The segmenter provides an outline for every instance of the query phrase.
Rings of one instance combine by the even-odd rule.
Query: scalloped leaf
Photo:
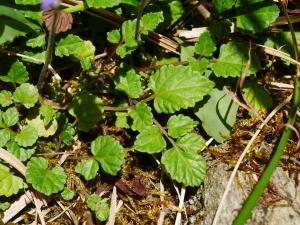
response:
[[[67,145],[71,145],[73,140],[73,137],[75,133],[75,129],[74,129],[72,124],[70,123],[66,123],[63,127],[62,132],[61,130],[60,136],[61,140]]]
[[[216,61],[212,66],[212,68],[217,77],[218,76],[219,76],[227,78],[228,77],[240,77],[243,73],[247,63],[248,59],[248,47],[243,44],[244,43],[236,42],[230,42],[226,44],[223,44],[220,48],[220,52],[219,57]],[[260,68],[260,62],[258,58],[254,52],[251,52],[251,65],[249,69],[248,74],[252,74],[259,70]]]
[[[51,105],[42,104],[39,110],[39,111],[41,115],[45,126],[48,126],[50,122],[51,122],[55,115],[55,111],[52,107]]]
[[[246,81],[243,88],[244,95],[248,102],[256,111],[265,110],[266,110],[272,106],[273,102],[272,96],[270,95],[264,87],[257,84],[257,82],[250,80],[252,81]]]
[[[75,192],[70,190],[69,190],[66,186],[62,192],[61,191],[61,196],[64,200],[68,201],[74,198],[75,194]]]
[[[9,168],[5,166],[2,164],[0,164],[0,196],[4,196],[9,197],[13,195],[18,193],[20,189],[26,188],[27,186],[20,177],[15,176],[10,172]]]
[[[125,160],[125,155],[123,149],[123,148],[118,141],[114,140],[112,137],[108,136],[98,136],[91,144],[91,151],[97,161],[98,161],[105,172],[111,175],[116,175],[117,173],[121,168],[121,167]]]
[[[195,121],[191,118],[182,114],[177,114],[179,115],[174,115],[170,117],[167,123],[168,134],[172,137],[175,138],[177,138],[184,135],[192,130],[193,130],[193,128],[197,126],[200,123],[197,121]]]
[[[204,147],[206,142],[204,138],[201,136],[195,133],[189,133],[191,134],[187,134],[179,138],[176,142],[177,146],[183,150],[187,152],[194,153],[196,153]]]
[[[99,169],[99,165],[97,161],[93,159],[90,159],[85,161],[77,163],[76,167],[75,168],[75,172],[81,174],[86,180],[90,180],[96,177],[97,173]]]
[[[140,21],[139,32],[140,33],[147,35],[149,31],[152,31],[156,29],[158,25],[164,21],[164,17],[163,12],[151,12],[143,15]]]
[[[31,108],[35,105],[38,100],[39,95],[38,90],[36,87],[28,83],[23,83],[25,84],[22,84],[18,87],[16,89],[13,94],[13,97],[15,101],[20,103],[24,105],[27,108]]]
[[[11,140],[7,144],[6,143],[7,151],[11,153],[17,158],[21,161],[27,161],[35,152],[36,147],[35,146],[27,148],[20,147],[15,141]]]
[[[70,106],[69,111],[70,114],[78,119],[78,129],[86,132],[93,128],[96,124],[101,119],[102,111],[102,100],[95,95],[85,92],[79,92],[73,99]]]
[[[279,15],[280,11],[276,4],[271,0],[251,0],[247,1],[247,5],[243,0],[238,0],[236,5],[237,11],[236,10],[237,15],[240,15],[235,19],[237,19],[236,24],[237,28],[241,29],[248,32],[257,33],[262,31],[266,28],[273,22],[276,20]]]
[[[14,126],[19,120],[19,114],[18,110],[15,107],[11,107],[9,108],[2,114],[2,118],[5,125],[8,127]]]
[[[55,55],[59,57],[68,56],[69,56],[73,55],[82,44],[83,40],[78,36],[71,34],[70,33],[67,37],[63,38],[61,38],[59,42],[56,45],[55,51]]]
[[[140,102],[136,105],[136,106],[134,110],[129,110],[129,116],[133,119],[133,123],[131,127],[132,130],[136,131],[141,131],[145,129],[147,127],[152,125],[153,123],[152,119],[153,117],[151,110],[151,109],[146,103]]]
[[[58,128],[58,124],[56,119],[53,119],[51,123],[46,126],[45,125],[43,119],[42,119],[40,114],[39,114],[34,118],[26,119],[27,125],[35,129],[36,130],[39,137],[46,137],[46,138],[55,134]]]
[[[1,147],[5,146],[10,139],[11,137],[11,132],[9,130],[5,129],[0,129],[0,147]]]
[[[12,104],[13,103],[12,98],[12,93],[10,91],[2,90],[0,93],[0,104],[2,107],[6,107]]]
[[[96,215],[96,217],[99,221],[103,222],[106,221],[109,215],[109,212],[110,208],[108,202],[108,198],[103,198],[103,199],[99,196],[95,194],[93,194],[89,196],[87,200],[87,207],[91,209]]]
[[[32,48],[43,47],[47,44],[46,43],[45,34],[43,33],[41,34],[40,34],[37,36],[26,41],[26,45]]]
[[[127,112],[117,112],[115,113],[116,117],[115,126],[119,128],[130,128],[130,127],[127,120],[129,115],[128,114]]]
[[[123,91],[131,98],[139,98],[139,97],[142,93],[142,88],[140,78],[140,76],[132,69],[123,74],[120,74],[115,81],[116,89],[122,91]]]
[[[86,2],[88,7],[101,8],[111,8],[111,7],[119,5],[122,1],[120,0],[100,0],[102,1],[96,0],[88,0],[84,1]]]
[[[58,165],[50,169],[49,168],[47,159],[40,157],[34,157],[27,163],[26,178],[27,182],[31,183],[34,189],[48,196],[49,196],[62,190],[63,190],[64,186],[66,182],[67,176],[62,167]]]
[[[26,68],[23,64],[23,63],[18,60],[12,64],[7,74],[8,75],[4,75],[0,76],[0,80],[6,82],[8,82],[22,84],[29,80],[29,74],[26,69]]]
[[[176,66],[170,65],[168,66],[164,66],[153,75],[151,76],[149,86],[155,93],[154,106],[155,110],[159,113],[173,113],[181,109],[186,109],[189,107],[194,107],[196,102],[201,101],[205,95],[207,95],[213,87],[214,83],[197,71],[193,71],[191,67],[187,66]]]
[[[151,154],[160,152],[166,147],[166,143],[163,137],[160,132],[159,128],[155,126],[150,126],[141,131],[141,132],[136,138],[135,142],[134,143],[134,149],[140,152],[145,152]]]
[[[203,181],[205,177],[206,173],[206,163],[205,159],[201,156],[196,154],[192,154],[188,152],[182,151],[181,149],[173,147],[165,152],[162,156],[161,161],[164,166],[171,177],[173,179],[180,183],[182,183],[186,186],[190,186],[192,187],[199,186]]]
[[[15,136],[15,140],[20,146],[25,147],[31,146],[36,143],[36,142],[38,138],[38,133],[35,128],[32,127],[27,125],[28,126],[24,126],[20,132]]]
[[[211,36],[210,32],[207,31],[207,32],[202,33],[199,37],[195,45],[195,53],[202,56],[208,57],[212,56],[213,53],[216,49],[216,45]]]
[[[198,118],[202,121],[202,125],[207,134],[213,137],[217,142],[221,143],[224,141],[224,137],[228,136],[230,133],[230,131],[236,120],[236,116],[238,108],[238,105],[223,91],[217,89],[213,89],[210,94],[210,98],[204,106],[200,108],[198,112],[195,113]]]

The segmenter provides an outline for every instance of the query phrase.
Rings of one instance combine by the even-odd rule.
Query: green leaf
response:
[[[42,104],[39,110],[39,111],[41,115],[45,126],[48,126],[49,124],[53,119],[55,115],[55,111],[52,107],[51,105]]]
[[[102,109],[102,100],[96,96],[92,94],[85,92],[79,92],[73,99],[70,106],[69,111],[70,114],[78,119],[78,129],[86,132],[93,128],[96,124],[101,119]]]
[[[224,12],[228,11],[232,9],[233,5],[235,5],[236,1],[237,0],[215,0],[211,1],[213,2],[213,7],[215,8],[213,8],[216,13],[220,14]]]
[[[140,102],[136,105],[136,106],[134,110],[129,109],[129,116],[133,119],[133,123],[131,127],[132,130],[137,131],[135,130],[141,131],[145,129],[147,127],[152,125],[153,124],[152,120],[153,116],[151,110],[151,109],[146,103]]]
[[[155,93],[154,106],[155,110],[159,113],[173,113],[181,109],[186,109],[189,107],[194,107],[196,102],[201,101],[205,95],[207,95],[214,85],[214,83],[207,78],[201,75],[201,73],[192,70],[192,68],[188,66],[176,66],[170,65],[168,66],[164,66],[153,75],[151,76],[149,86]]]
[[[141,132],[136,138],[135,142],[134,143],[134,149],[140,152],[145,152],[151,154],[160,152],[166,147],[166,143],[160,132],[159,128],[158,128],[155,126],[150,126],[141,131]]]
[[[217,89],[213,89],[210,94],[210,98],[207,103],[196,112],[196,116],[202,121],[202,125],[207,134],[213,137],[217,142],[221,143],[224,141],[224,137],[228,136],[230,133],[230,131],[236,120],[236,114],[238,109],[238,105],[223,91]]]
[[[64,171],[64,170],[61,166],[57,165],[56,166],[49,169],[47,159],[40,157],[34,157],[27,163],[26,178],[27,182],[31,183],[34,189],[48,196],[49,196],[62,190],[63,190],[64,186],[66,182],[67,176]]]
[[[272,98],[265,88],[257,84],[257,82],[250,80],[252,81],[246,81],[243,88],[244,95],[248,102],[256,111],[265,110],[266,110],[271,107],[273,102],[272,99]]]
[[[95,194],[93,194],[89,196],[87,200],[87,207],[91,209],[96,215],[96,217],[99,221],[103,222],[106,221],[109,215],[109,207],[108,200],[107,198],[103,198],[103,199],[99,196]]]
[[[195,50],[195,46],[190,45],[188,46],[182,46],[181,48],[180,57],[180,61],[190,61],[188,60],[194,57]]]
[[[168,134],[172,137],[175,138],[177,138],[184,135],[192,130],[193,130],[193,128],[197,126],[200,123],[197,121],[195,121],[191,118],[190,117],[180,114],[178,115],[174,115],[170,117],[167,123]]]
[[[163,12],[150,12],[152,13],[147,13],[143,15],[140,21],[139,32],[143,34],[147,35],[149,31],[152,31],[156,29],[158,25],[164,21],[164,19]]]
[[[128,128],[126,129],[130,128],[130,127],[127,120],[128,116],[129,116],[127,112],[116,112],[115,115],[116,115],[116,119],[115,126],[119,128]]]
[[[212,56],[213,53],[216,49],[216,45],[211,36],[210,32],[203,32],[199,37],[196,44],[195,45],[195,53],[196,53],[202,56],[208,57]]]
[[[12,104],[13,103],[12,98],[12,93],[10,91],[2,90],[0,93],[0,104],[2,107],[6,107]]]
[[[64,200],[68,201],[74,198],[75,194],[76,193],[72,191],[65,187],[63,191],[61,192],[61,196]]]
[[[236,24],[237,28],[241,29],[248,32],[256,33],[261,32],[266,28],[273,22],[276,20],[279,15],[280,11],[276,4],[271,0],[251,0],[247,1],[247,5],[243,0],[238,0],[236,5],[237,9],[237,20]]]
[[[20,36],[24,36],[28,33],[32,32],[36,30],[40,30],[39,26],[26,19],[23,12],[16,9],[14,5],[11,5],[6,1],[0,4],[0,15],[1,19],[0,28],[1,32],[0,39],[0,45],[4,44],[4,43],[13,41],[16,37]]]
[[[24,51],[23,54],[27,56],[30,56],[30,58],[22,58],[22,61],[28,62],[36,64],[43,64],[45,60],[46,55],[46,51],[39,52],[37,53],[26,51]]]
[[[84,58],[80,59],[80,63],[81,67],[83,70],[87,70],[91,68],[92,66],[93,60],[90,56],[90,58]]]
[[[116,175],[117,173],[121,168],[121,167],[125,160],[124,158],[125,156],[123,149],[123,148],[118,141],[114,140],[112,137],[108,136],[98,136],[91,144],[91,151],[105,172],[112,175]]]
[[[28,73],[25,66],[24,67],[23,63],[17,60],[17,61],[12,64],[7,74],[8,75],[4,75],[0,76],[0,80],[5,81],[3,82],[8,82],[21,84],[27,82],[29,78]]]
[[[73,140],[73,137],[75,133],[75,129],[74,129],[72,124],[70,123],[66,123],[63,128],[60,134],[60,137],[63,142],[67,145],[71,145]]]
[[[110,43],[114,43],[115,44],[119,43],[121,39],[121,35],[119,31],[120,30],[115,30],[117,29],[113,30],[107,33],[107,39]]]
[[[10,131],[5,129],[1,129],[0,132],[0,147],[1,147],[5,146],[8,141],[9,141],[11,137],[11,133]]]
[[[227,38],[231,31],[231,23],[229,19],[225,20],[213,20],[210,25],[209,30],[212,36],[216,39],[222,40],[223,39]]]
[[[15,0],[16,5],[17,4],[24,5],[35,5],[40,4],[40,0]]]
[[[96,48],[95,47],[92,43],[91,41],[83,41],[79,48],[77,48],[73,55],[74,55],[74,57],[80,60],[82,60],[88,58],[92,58],[94,57]]]
[[[200,72],[198,73],[203,74],[207,69],[207,68],[210,63],[208,59],[204,58],[200,59],[202,60],[196,60],[195,58],[191,58],[187,61],[189,61],[189,64],[191,68],[194,72]]]
[[[173,179],[180,183],[182,183],[186,186],[190,186],[192,187],[199,186],[203,181],[205,177],[206,173],[206,163],[205,159],[201,156],[196,154],[192,154],[173,147],[165,152],[162,156],[161,161],[164,166],[171,177]]]
[[[8,127],[14,126],[19,120],[19,114],[18,110],[14,107],[12,107],[8,108],[2,115],[2,118],[5,125]]]
[[[85,161],[77,163],[76,167],[75,168],[75,172],[76,172],[84,176],[84,177],[87,181],[92,179],[95,178],[99,169],[99,165],[97,161],[93,159],[90,159]]]
[[[11,205],[11,203],[7,202],[0,202],[0,210],[4,211],[8,209]]]
[[[27,125],[35,129],[36,130],[39,137],[44,137],[46,138],[55,134],[57,130],[58,126],[57,120],[55,119],[54,119],[46,126],[45,127],[44,122],[42,119],[40,114],[39,113],[36,117],[32,118],[26,119]]]
[[[35,128],[34,128],[30,126],[24,126],[21,131],[21,132],[16,135],[15,140],[20,146],[26,147],[31,146],[36,143],[36,142],[38,138],[38,133]]]
[[[17,158],[22,161],[26,161],[35,153],[35,149],[36,147],[23,148],[18,145],[15,141],[11,140],[6,144],[7,150],[7,151],[11,153]]]
[[[22,84],[18,87],[16,89],[13,95],[14,100],[22,104],[27,108],[32,108],[38,100],[39,96],[38,89],[34,86],[28,83],[23,83],[25,84]]]
[[[140,76],[132,69],[123,74],[120,74],[115,81],[116,89],[119,90],[123,91],[131,98],[139,98],[143,91],[141,85]]]
[[[186,135],[179,138],[176,142],[177,146],[183,150],[190,153],[196,153],[204,147],[206,142],[205,141],[203,137],[195,133],[189,133],[191,134],[186,134]]]
[[[46,44],[45,34],[41,33],[43,34],[41,34],[36,37],[32,38],[28,40],[27,39],[26,45],[29,47],[35,48],[40,47],[44,47]]]
[[[0,196],[4,196],[9,197],[13,195],[18,193],[20,189],[26,188],[27,187],[26,185],[21,178],[18,177],[13,175],[10,171],[9,168],[1,164],[0,165]]]
[[[239,42],[230,42],[226,44],[221,45],[219,57],[212,67],[214,72],[217,76],[226,77],[240,77],[243,73],[245,69],[248,59],[248,47],[247,47],[243,44]],[[260,63],[255,53],[251,52],[251,65],[248,72],[250,74],[256,73],[255,72],[260,69]]]
[[[111,8],[111,7],[119,5],[121,2],[121,0],[100,0],[102,1],[96,0],[88,0],[84,1],[86,2],[88,7],[101,8]]]

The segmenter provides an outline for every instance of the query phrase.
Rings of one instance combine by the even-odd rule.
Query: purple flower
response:
[[[44,10],[53,9],[59,7],[60,3],[60,0],[41,0],[41,9]]]

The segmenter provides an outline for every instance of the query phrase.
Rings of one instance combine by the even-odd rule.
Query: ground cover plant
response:
[[[187,194],[200,187],[207,175],[207,159],[214,157],[225,161],[234,168],[232,180],[240,164],[250,165],[259,158],[260,169],[268,165],[259,182],[235,220],[233,224],[244,224],[267,185],[286,147],[292,152],[298,150],[296,117],[299,103],[299,81],[298,42],[300,34],[295,23],[299,21],[299,4],[293,1],[247,0],[182,1],[178,0],[87,0],[83,1],[67,0],[8,0],[0,2],[0,209],[3,223],[29,224],[36,220],[43,224],[177,224],[188,222],[189,215],[185,211],[184,202]],[[211,147],[223,143],[228,143],[234,148],[226,157]],[[267,154],[261,151],[263,141],[273,142],[275,148]],[[217,210],[214,224],[218,224],[219,209]],[[289,113],[283,114],[290,107]]]

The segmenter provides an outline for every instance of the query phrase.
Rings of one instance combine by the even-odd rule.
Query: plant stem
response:
[[[155,97],[154,93],[153,95],[151,95],[145,99],[144,99],[139,102],[143,102],[146,103],[154,99]]]
[[[238,215],[234,220],[233,225],[240,225],[245,224],[250,215],[252,210],[255,206],[262,194],[264,190],[268,184],[271,177],[276,168],[277,165],[284,151],[286,145],[290,137],[292,132],[289,128],[285,128],[277,148],[275,152],[264,171],[264,172],[246,201]],[[287,124],[293,125],[295,121],[297,109],[300,102],[300,83],[298,78],[295,85],[294,98],[292,108],[290,109],[289,116]]]
[[[104,111],[127,111],[128,109],[128,107],[117,107],[109,106],[105,106],[103,107]]]
[[[49,31],[48,42],[46,53],[45,62],[41,71],[37,85],[38,89],[41,95],[42,88],[43,90],[44,83],[47,78],[48,72],[48,68],[52,60],[53,51],[54,47],[55,37],[55,26],[57,18],[58,10],[59,9],[54,9],[53,12],[54,15],[53,16],[51,30]]]
[[[85,3],[79,3],[81,4],[77,4],[73,6],[68,7],[64,9],[63,10],[69,13],[74,13],[79,11],[83,11],[85,9],[84,4]]]
[[[154,117],[153,119],[152,119],[155,125],[159,128],[161,132],[170,142],[174,147],[177,147],[177,145],[175,141],[171,138],[169,136],[167,132],[166,131]]]

